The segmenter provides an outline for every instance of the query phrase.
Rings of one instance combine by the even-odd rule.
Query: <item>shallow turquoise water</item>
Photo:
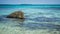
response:
[[[5,6],[3,6],[1,7],[0,5],[0,34],[8,34],[6,33],[11,34],[60,34],[60,8],[57,7],[60,7],[59,5],[57,6],[41,6],[43,7],[39,6],[22,6],[16,5],[18,6],[7,6],[9,7]],[[7,18],[5,17],[13,12],[17,11],[20,10],[24,12],[25,18],[26,19],[17,19]]]

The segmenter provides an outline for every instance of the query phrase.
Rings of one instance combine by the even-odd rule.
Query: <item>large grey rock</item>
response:
[[[24,13],[21,11],[18,11],[14,12],[7,16],[7,18],[15,18],[24,19]]]

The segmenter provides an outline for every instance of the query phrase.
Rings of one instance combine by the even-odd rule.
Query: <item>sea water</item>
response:
[[[7,5],[3,4],[5,5],[0,5],[0,34],[60,34],[60,5]],[[25,19],[18,19],[10,18],[6,18],[8,15],[16,11],[20,11],[24,12],[24,15]]]

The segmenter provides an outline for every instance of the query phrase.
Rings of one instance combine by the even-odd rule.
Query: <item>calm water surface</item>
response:
[[[26,7],[25,5],[23,9],[20,5],[17,9],[17,6],[15,9],[15,6],[10,8],[6,8],[5,6],[2,8],[0,8],[0,34],[60,34],[60,9],[58,8],[35,8],[31,6],[30,5],[27,9],[27,5]],[[25,18],[26,19],[17,19],[11,18],[7,18],[5,17],[13,12],[20,10],[24,12]],[[40,6],[39,5],[39,7],[40,7]]]

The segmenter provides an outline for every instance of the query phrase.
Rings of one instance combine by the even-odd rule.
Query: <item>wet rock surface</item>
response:
[[[24,19],[24,13],[21,11],[18,11],[14,12],[7,16],[7,18],[13,18]]]

